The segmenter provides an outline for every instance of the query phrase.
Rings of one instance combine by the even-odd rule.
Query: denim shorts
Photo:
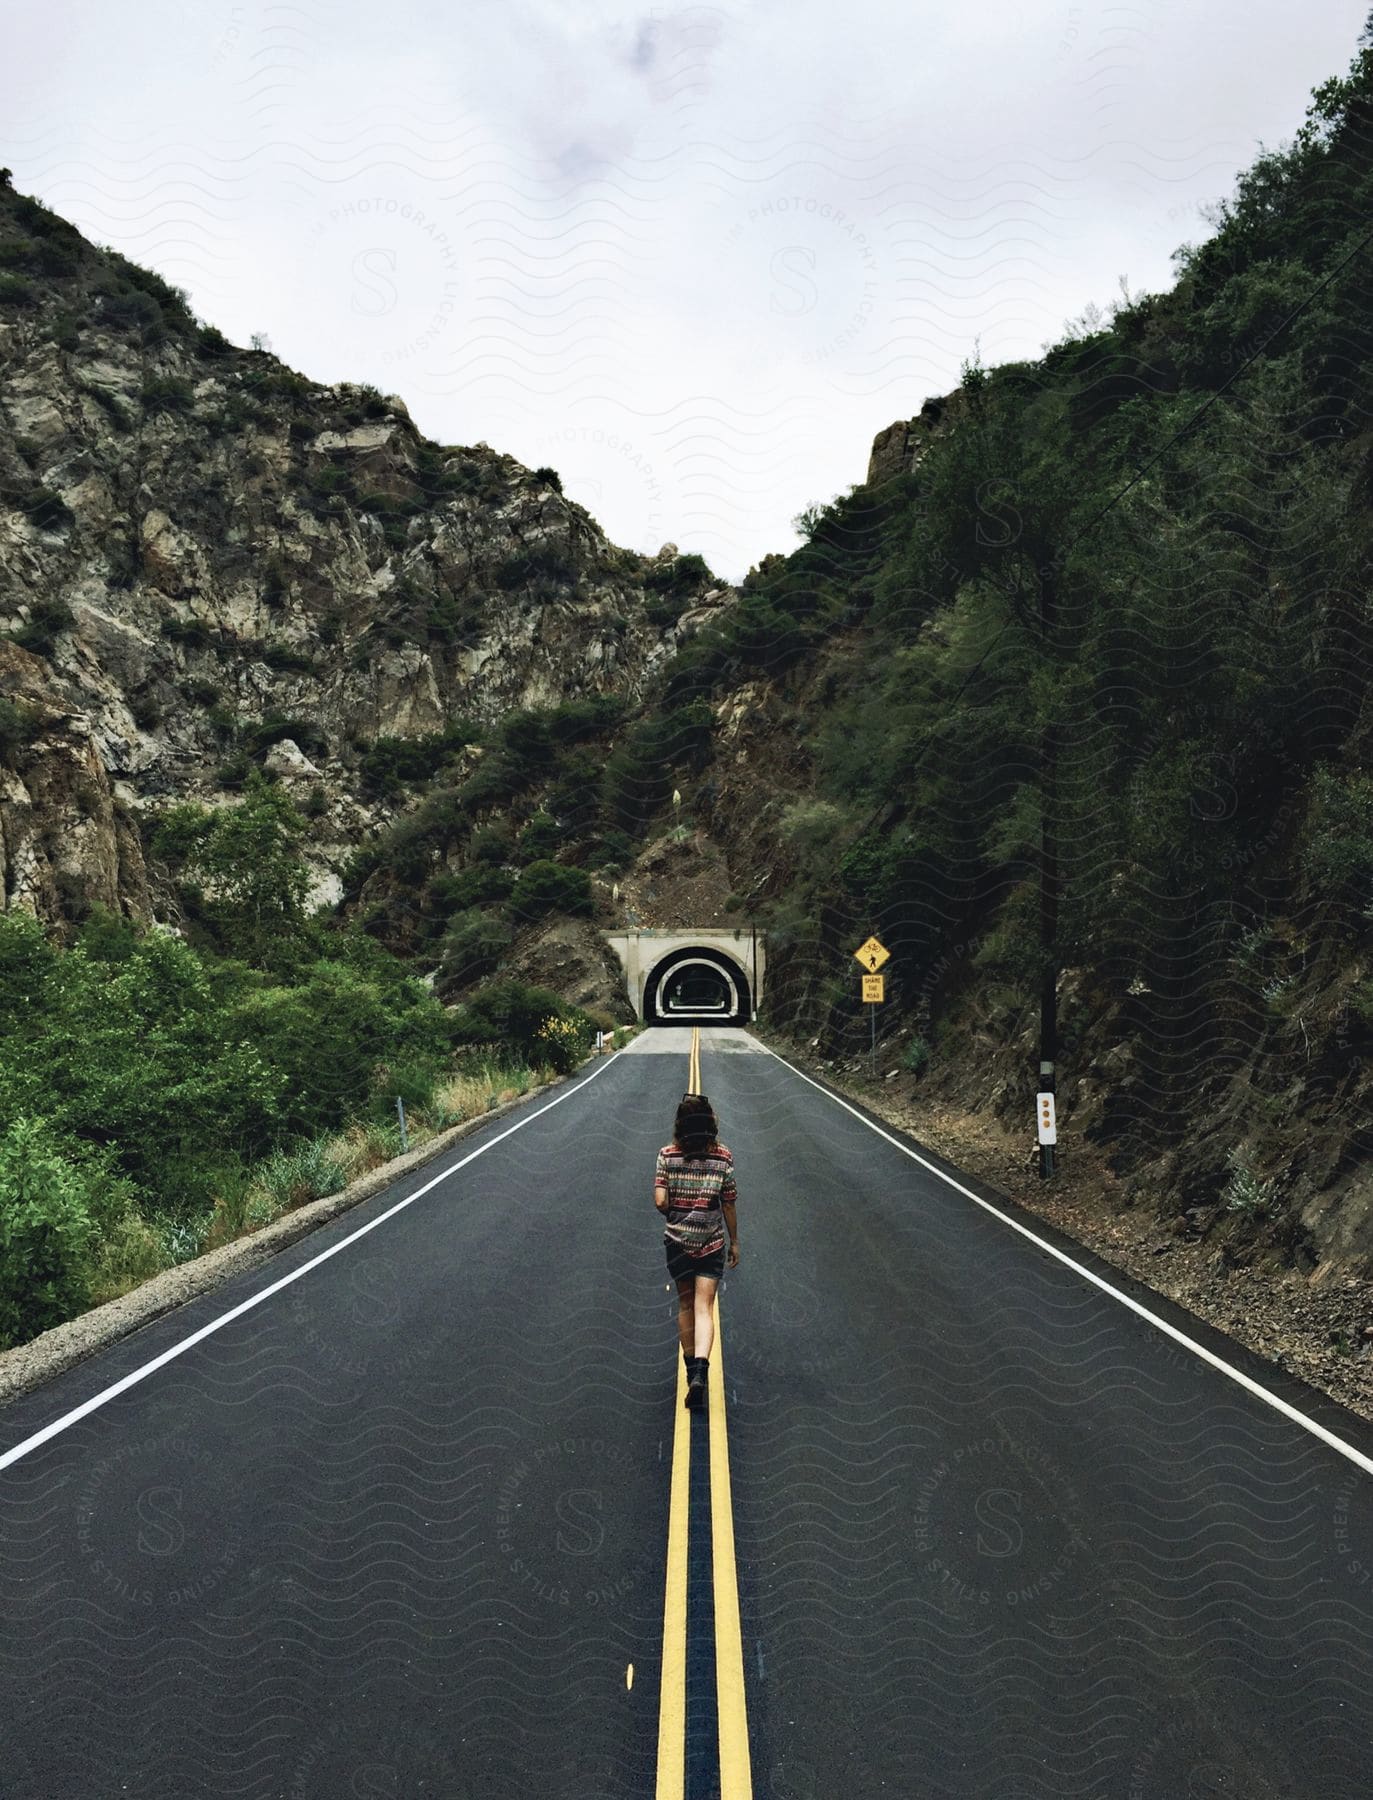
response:
[[[704,1255],[691,1255],[673,1240],[664,1238],[668,1274],[674,1282],[699,1276],[717,1280],[722,1279],[725,1269],[725,1246]]]

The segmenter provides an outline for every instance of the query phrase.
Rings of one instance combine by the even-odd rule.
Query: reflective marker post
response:
[[[1056,1142],[1056,1120],[1055,1095],[1050,1084],[1054,1078],[1052,1064],[1041,1064],[1041,1081],[1043,1085],[1037,1096],[1037,1126],[1040,1151],[1040,1179],[1049,1179],[1054,1171],[1054,1146]]]

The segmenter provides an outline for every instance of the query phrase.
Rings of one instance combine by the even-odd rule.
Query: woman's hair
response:
[[[705,1156],[717,1141],[718,1126],[715,1114],[707,1097],[702,1094],[685,1094],[678,1105],[674,1128],[674,1140],[686,1157]]]

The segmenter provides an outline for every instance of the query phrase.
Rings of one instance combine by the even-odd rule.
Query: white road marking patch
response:
[[[667,1054],[687,1056],[690,1050],[692,1026],[648,1026],[616,1054]],[[765,1046],[742,1027],[712,1026],[703,1024],[699,1027],[701,1051],[732,1053],[765,1051]]]

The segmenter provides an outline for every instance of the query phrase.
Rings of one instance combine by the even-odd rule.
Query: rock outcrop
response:
[[[510,710],[611,693],[634,698],[681,628],[646,610],[645,584],[677,557],[671,545],[653,559],[613,546],[585,510],[563,496],[553,470],[532,472],[482,443],[459,449],[426,441],[399,400],[359,386],[318,387],[259,350],[242,351],[193,319],[177,289],[105,250],[7,184],[0,184],[0,308],[0,689],[7,705],[0,732],[0,903],[56,919],[79,917],[96,900],[146,918],[151,904],[136,825],[141,813],[176,796],[221,797],[248,755],[296,786],[317,785],[315,854],[337,864],[375,817],[357,786],[358,758],[371,740],[441,732],[456,716],[491,722]],[[707,573],[668,586],[685,617],[731,598]]]
[[[876,486],[898,475],[909,473],[917,467],[934,436],[947,425],[958,398],[956,391],[953,395],[927,400],[915,418],[897,421],[878,433],[873,442],[866,478],[867,486]]]

